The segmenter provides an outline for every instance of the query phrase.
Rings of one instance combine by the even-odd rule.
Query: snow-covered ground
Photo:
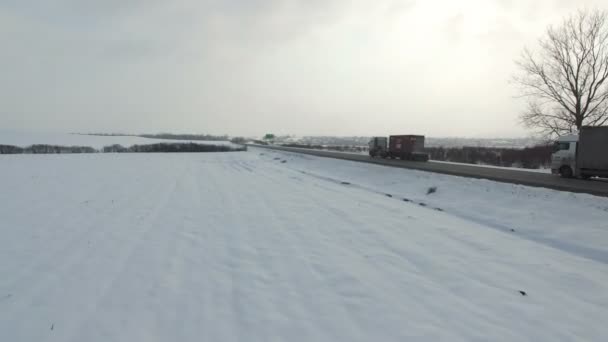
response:
[[[176,154],[1,155],[0,177],[3,181],[0,202],[0,341],[491,341],[604,341],[608,333],[608,251],[608,199],[576,194],[251,148],[249,152]],[[437,192],[426,194],[433,185]]]
[[[134,145],[141,145],[161,143],[188,143],[190,141],[180,140],[154,139],[132,136],[99,136],[49,132],[28,132],[6,131],[0,130],[0,144],[26,147],[35,144],[43,144],[65,146],[83,146],[101,149],[106,146],[117,144],[127,147]],[[229,141],[192,141],[192,142],[199,144],[226,145],[232,145]]]

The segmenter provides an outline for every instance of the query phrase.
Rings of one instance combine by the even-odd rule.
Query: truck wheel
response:
[[[572,169],[568,166],[562,166],[560,169],[560,173],[561,177],[566,178],[572,178],[573,174],[573,173]]]

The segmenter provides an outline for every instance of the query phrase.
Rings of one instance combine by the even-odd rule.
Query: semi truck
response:
[[[427,153],[424,152],[424,145],[425,137],[421,135],[392,135],[387,138],[385,137],[373,137],[369,143],[369,154],[372,158],[376,157],[407,160],[418,161],[428,161],[429,157]]]
[[[551,158],[551,169],[553,174],[558,174],[565,178],[571,178],[573,177],[585,179],[596,176],[601,177],[608,177],[608,126],[583,126],[578,134],[565,135],[558,138],[554,146],[554,152]]]

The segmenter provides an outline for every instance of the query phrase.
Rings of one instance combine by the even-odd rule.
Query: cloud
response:
[[[463,13],[459,13],[446,19],[444,26],[444,33],[450,43],[457,44],[460,42],[463,33],[464,28],[465,18]]]
[[[0,63],[3,67],[0,89],[5,98],[0,109],[0,118],[7,127],[18,128],[31,127],[91,131],[194,131],[214,133],[255,134],[267,131],[307,134],[364,134],[369,131],[382,132],[402,127],[435,135],[464,135],[470,130],[522,132],[514,118],[519,107],[512,103],[506,83],[516,52],[539,35],[551,18],[562,17],[562,7],[552,8],[557,0],[540,0],[540,4],[530,5],[528,1],[470,0],[458,2],[443,0],[377,0],[186,0],[178,1],[144,0],[59,0],[52,2],[7,0],[0,3],[0,42],[3,47]],[[501,126],[489,127],[488,111]],[[457,123],[466,121],[484,123],[467,125]],[[441,121],[454,123],[441,126]]]

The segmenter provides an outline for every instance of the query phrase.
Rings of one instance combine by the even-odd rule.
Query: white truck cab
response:
[[[562,136],[556,141],[554,152],[552,155],[552,173],[559,174],[563,177],[568,178],[573,177],[587,179],[594,177],[608,177],[608,126],[582,126],[579,133]]]
[[[555,143],[554,148],[554,152],[551,158],[551,169],[553,174],[559,174],[565,178],[569,178],[575,176],[576,166],[576,156],[577,146],[579,139],[579,134],[570,134],[559,137]]]

